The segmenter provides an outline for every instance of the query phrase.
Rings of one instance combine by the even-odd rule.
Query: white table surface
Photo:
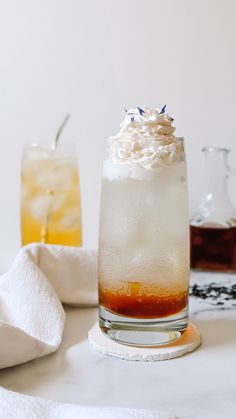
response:
[[[0,385],[9,389],[31,395],[64,402],[79,403],[89,405],[101,405],[143,408],[151,408],[171,411],[182,418],[209,419],[213,418],[226,419],[236,419],[236,307],[229,309],[224,309],[191,299],[191,319],[201,330],[203,342],[201,347],[194,352],[181,358],[158,362],[142,362],[126,361],[106,356],[96,352],[89,347],[87,336],[88,331],[97,319],[97,308],[66,308],[66,323],[63,342],[59,350],[55,353],[25,364],[0,371]],[[192,275],[192,281],[199,280],[221,280],[225,275],[196,274]]]

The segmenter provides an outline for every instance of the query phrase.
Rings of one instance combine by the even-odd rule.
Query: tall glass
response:
[[[72,246],[81,246],[82,242],[81,219],[81,211],[79,181],[75,148],[73,145],[64,146],[60,145],[56,148],[32,143],[25,146],[22,159],[22,178],[21,217],[21,227],[22,245],[34,242]]]
[[[137,346],[154,346],[170,342],[179,338],[188,325],[189,250],[189,225],[187,195],[186,165],[183,138],[176,139],[179,153],[170,152],[162,155],[162,147],[154,140],[130,140],[129,145],[125,139],[122,152],[131,152],[135,147],[142,150],[141,157],[136,161],[132,160],[116,161],[111,151],[117,148],[116,139],[111,139],[108,144],[108,156],[104,163],[100,218],[99,259],[99,302],[100,306],[99,321],[102,331],[110,337],[121,343]],[[157,157],[157,164],[147,164],[152,161]]]

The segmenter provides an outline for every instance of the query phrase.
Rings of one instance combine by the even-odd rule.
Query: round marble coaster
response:
[[[155,347],[149,348],[133,347],[117,343],[105,335],[100,328],[98,322],[96,322],[92,329],[88,333],[88,339],[92,347],[104,354],[122,359],[136,361],[157,361],[166,360],[182,356],[195,350],[201,343],[201,336],[199,331],[194,324],[190,323],[187,329],[179,340],[170,344],[154,348]]]

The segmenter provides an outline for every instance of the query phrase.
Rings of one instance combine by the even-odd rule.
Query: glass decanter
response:
[[[191,264],[191,268],[200,270],[224,272],[236,272],[236,210],[230,199],[228,189],[228,179],[230,172],[228,161],[230,150],[225,148],[207,147],[203,147],[203,151],[205,158],[205,171],[204,169],[205,190],[201,204],[198,212],[190,221]]]

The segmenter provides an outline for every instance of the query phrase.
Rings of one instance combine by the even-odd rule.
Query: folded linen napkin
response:
[[[173,415],[144,409],[135,409],[115,407],[91,407],[80,405],[64,403],[60,403],[35,397],[27,396],[4,389],[0,387],[0,419],[79,419],[158,419],[178,419],[178,417]]]
[[[61,302],[70,304],[87,305],[97,305],[97,253],[94,251],[69,247],[57,246],[50,246],[39,244],[32,244],[22,248],[9,271],[0,277],[0,368],[16,365],[45,355],[55,351],[60,346],[65,319],[65,314]]]
[[[16,365],[53,352],[57,350],[61,342],[65,319],[65,314],[61,303],[81,305],[97,305],[97,252],[80,248],[75,248],[37,244],[31,244],[21,249],[9,271],[0,277],[0,368]],[[61,403],[28,396],[8,390],[0,387],[0,419],[8,419],[16,417],[20,419],[75,419],[79,418],[88,419],[177,419],[176,416],[154,411],[107,407],[91,407],[72,404]]]

